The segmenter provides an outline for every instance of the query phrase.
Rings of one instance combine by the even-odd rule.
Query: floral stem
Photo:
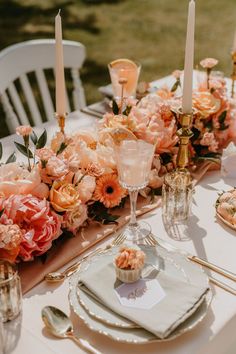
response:
[[[24,136],[24,141],[27,153],[28,165],[28,169],[30,173],[32,169],[31,168],[30,160],[29,151],[29,135],[25,135],[27,136]]]
[[[131,212],[131,216],[129,226],[133,227],[137,227],[136,212],[136,207],[138,192],[138,190],[134,190],[136,191],[129,191],[130,201]]]
[[[209,90],[210,87],[209,82],[210,78],[211,68],[207,68],[207,89]]]

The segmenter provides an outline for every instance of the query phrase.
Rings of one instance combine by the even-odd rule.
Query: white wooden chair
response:
[[[19,43],[8,47],[0,52],[0,94],[1,100],[6,116],[6,123],[10,132],[13,133],[18,125],[23,124],[40,125],[43,121],[54,119],[55,111],[54,98],[56,93],[50,91],[49,84],[54,80],[55,52],[55,40],[47,39],[38,39]],[[84,45],[78,42],[63,40],[64,56],[64,63],[66,75],[66,86],[71,79],[72,85],[69,87],[73,94],[69,96],[68,86],[66,94],[68,111],[82,109],[85,105],[85,96],[78,70],[82,67],[86,54]],[[67,76],[70,76],[70,80],[67,80]]]

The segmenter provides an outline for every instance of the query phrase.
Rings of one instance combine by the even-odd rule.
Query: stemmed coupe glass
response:
[[[147,186],[148,182],[148,178],[151,168],[155,147],[155,146],[142,140],[123,140],[116,148],[116,158],[119,180],[120,185],[129,191],[131,211],[131,215],[129,225],[125,229],[123,233],[127,241],[128,240],[135,244],[139,243],[143,239],[151,232],[150,225],[142,221],[138,223],[136,219],[136,206],[138,191]]]

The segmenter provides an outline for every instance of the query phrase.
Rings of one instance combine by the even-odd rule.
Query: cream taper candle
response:
[[[189,2],[188,15],[187,30],[186,43],[185,52],[185,56],[184,75],[183,90],[182,109],[183,113],[191,113],[192,111],[192,93],[193,75],[194,53],[194,38],[195,16],[195,2],[196,1],[192,0]]]
[[[63,49],[62,38],[62,27],[61,22],[60,9],[55,19],[55,36],[56,44],[55,43],[56,50],[56,65],[55,69],[56,91],[56,113],[60,116],[64,116],[66,112],[65,84],[64,67]]]

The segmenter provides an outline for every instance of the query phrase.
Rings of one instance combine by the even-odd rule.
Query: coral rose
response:
[[[76,188],[73,184],[68,183],[64,181],[55,181],[52,186],[50,192],[49,196],[51,204],[56,211],[58,212],[62,212],[70,210],[72,210],[76,207],[81,203],[80,199],[79,194]]]
[[[8,198],[0,200],[0,210],[5,209],[0,219],[0,222],[4,224],[9,224],[13,223],[18,225],[22,231],[23,236],[20,247],[19,257],[25,261],[32,260],[36,256],[43,254],[51,247],[53,240],[60,236],[61,232],[61,224],[60,217],[55,212],[51,211],[49,202],[44,199],[42,200],[32,196],[32,195],[13,195]]]
[[[67,228],[67,229],[75,234],[79,227],[84,223],[88,216],[87,213],[87,206],[84,204],[80,204],[72,210],[65,213],[63,217],[63,227]]]

